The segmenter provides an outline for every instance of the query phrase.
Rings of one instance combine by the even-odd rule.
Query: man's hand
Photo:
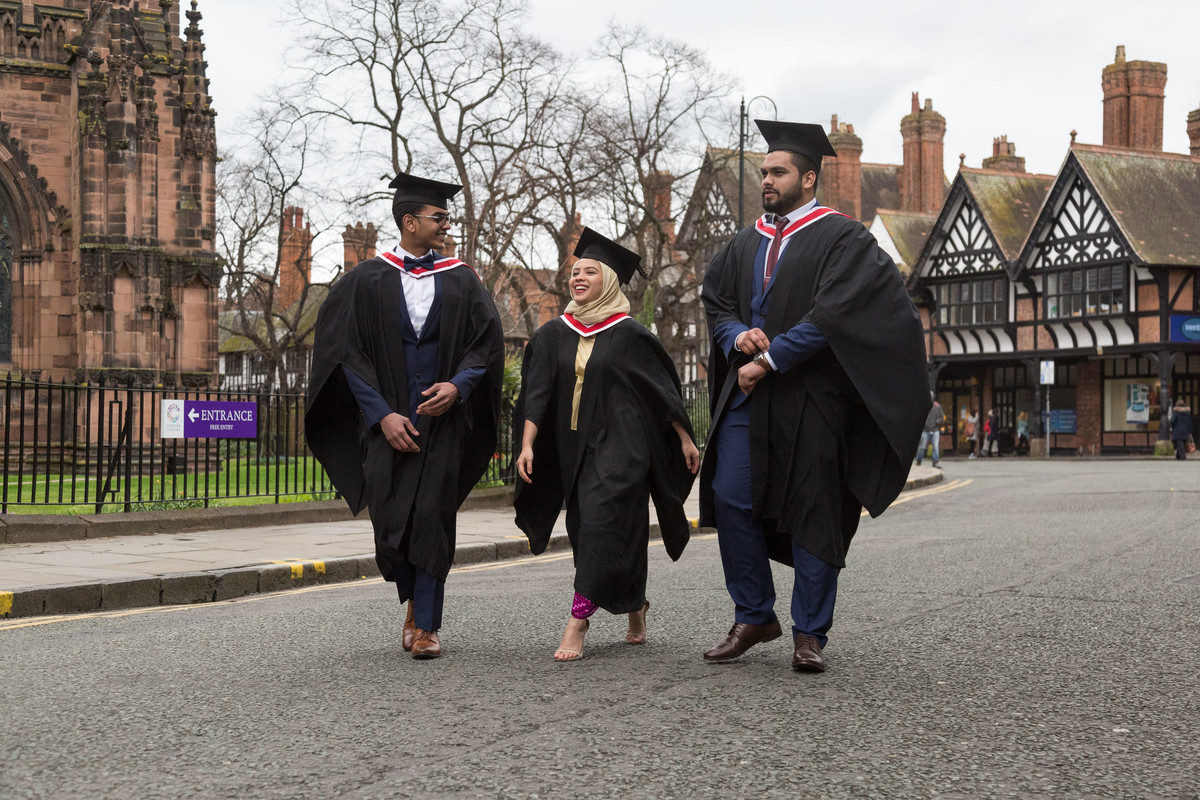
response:
[[[737,348],[746,355],[753,356],[761,352],[766,351],[770,344],[770,340],[760,328],[753,328],[739,335],[737,342]]]
[[[381,419],[380,426],[388,442],[395,449],[401,452],[412,453],[421,451],[414,439],[420,434],[409,418],[394,412]]]
[[[738,383],[739,387],[744,394],[748,395],[759,381],[767,374],[768,370],[752,362],[739,368],[738,373]]]
[[[416,414],[435,417],[443,414],[450,409],[457,400],[459,396],[458,388],[451,382],[441,382],[435,384],[420,394],[428,399],[417,407]]]

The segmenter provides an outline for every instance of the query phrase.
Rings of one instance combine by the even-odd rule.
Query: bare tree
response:
[[[433,0],[294,0],[308,43],[304,64],[312,113],[354,132],[361,171],[374,181],[361,192],[363,199],[386,197],[375,177],[416,170],[450,175],[465,188],[456,202],[460,226],[458,256],[478,270],[491,290],[504,282],[506,271],[527,257],[528,234],[544,198],[545,184],[533,181],[534,167],[552,145],[551,132],[561,126],[566,63],[552,48],[523,34],[518,26],[526,7],[516,0],[468,0],[456,3]]]
[[[733,87],[732,79],[714,70],[701,52],[681,43],[650,35],[643,29],[611,26],[600,45],[600,57],[613,75],[603,106],[590,116],[604,165],[603,186],[598,190],[615,231],[630,248],[641,254],[648,279],[633,284],[634,310],[646,324],[653,324],[665,347],[679,362],[684,341],[692,337],[699,305],[698,288],[703,276],[692,263],[678,257],[671,206],[686,199],[707,140],[706,131],[717,131],[724,138],[725,102]]]
[[[313,256],[312,241],[321,230],[297,230],[284,223],[296,217],[293,209],[307,205],[331,205],[310,183],[313,154],[319,151],[319,120],[304,115],[292,104],[281,102],[258,110],[235,147],[223,157],[218,172],[218,250],[226,263],[222,289],[225,310],[221,317],[222,334],[243,337],[248,345],[246,351],[261,360],[264,387],[293,392],[305,388],[307,343],[315,324],[316,311],[324,297],[324,286],[312,284],[310,269]]]

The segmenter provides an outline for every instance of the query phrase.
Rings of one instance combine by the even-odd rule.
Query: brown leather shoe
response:
[[[805,672],[824,672],[826,667],[820,646],[815,638],[801,633],[794,633],[794,640],[795,647],[792,662],[793,670]]]
[[[407,613],[402,634],[402,646],[405,651],[411,651],[416,635],[417,630],[414,617],[413,602],[410,600],[407,604]]]
[[[422,629],[416,629],[416,636],[412,648],[412,658],[420,660],[437,658],[442,654],[442,650],[437,632],[426,631]]]
[[[724,661],[739,657],[751,647],[759,643],[773,640],[780,637],[782,632],[778,620],[765,624],[735,623],[723,642],[703,654],[704,659],[710,661]]]

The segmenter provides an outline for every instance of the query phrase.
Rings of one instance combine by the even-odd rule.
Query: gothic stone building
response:
[[[181,11],[175,0],[139,3],[125,0],[0,0],[0,369],[45,379],[198,386],[211,384],[216,372],[216,295],[221,270],[214,251],[216,147],[199,13],[193,0],[181,35]]]

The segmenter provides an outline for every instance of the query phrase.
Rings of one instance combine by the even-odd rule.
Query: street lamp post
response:
[[[776,104],[771,98],[760,95],[752,98],[747,102],[743,95],[740,103],[739,120],[739,148],[738,175],[739,179],[738,190],[737,226],[740,231],[744,223],[743,214],[744,200],[744,164],[745,142],[748,124],[748,115],[747,111],[748,105],[757,100],[764,100],[771,104],[774,119],[778,119],[778,113]]]

